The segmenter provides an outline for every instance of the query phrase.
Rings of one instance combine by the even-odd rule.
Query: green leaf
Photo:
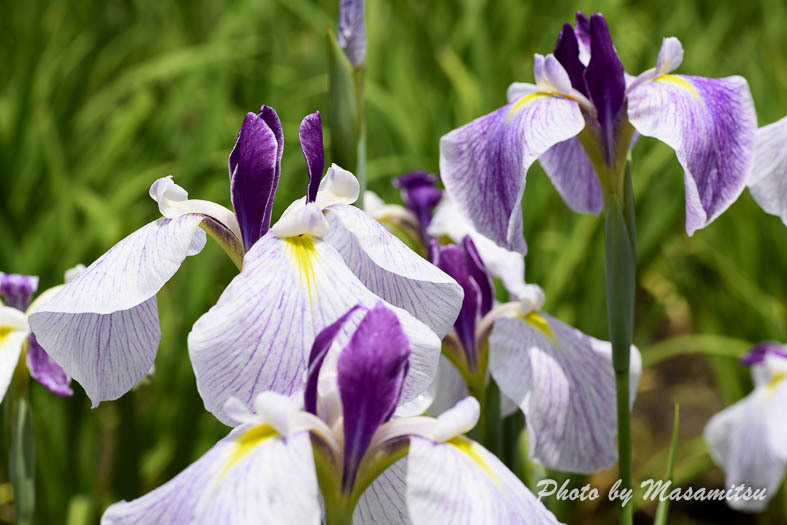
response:
[[[655,344],[642,349],[642,362],[643,368],[649,367],[673,356],[695,354],[719,356],[737,359],[744,355],[749,348],[753,346],[750,342],[730,337],[712,334],[700,334],[696,335],[687,335],[674,337]]]
[[[35,492],[34,471],[35,467],[34,454],[33,424],[29,401],[25,393],[18,394],[12,391],[10,400],[11,421],[10,476],[13,489],[15,515],[17,525],[32,525],[35,506]]]
[[[664,481],[672,482],[673,478],[673,474],[675,455],[677,447],[679,428],[679,405],[675,403],[674,412],[674,418],[672,436],[668,459],[668,463]],[[654,522],[654,525],[666,525],[669,508],[669,498],[659,502]]]

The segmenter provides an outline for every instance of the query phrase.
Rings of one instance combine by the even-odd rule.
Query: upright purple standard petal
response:
[[[494,299],[494,291],[491,277],[486,268],[477,249],[470,236],[466,235],[462,240],[462,246],[466,253],[469,273],[479,288],[481,296],[480,315],[482,316],[489,312],[492,308]]]
[[[583,74],[585,70],[585,65],[581,62],[579,57],[580,53],[579,46],[574,30],[570,24],[564,24],[557,41],[554,51],[554,55],[564,68],[568,74],[571,81],[572,87],[586,96],[588,95]]]
[[[358,67],[366,59],[367,42],[365,30],[364,15],[364,0],[342,0],[340,5],[339,16],[337,40],[340,47],[344,52],[353,66]]]
[[[410,353],[410,344],[395,314],[379,302],[363,319],[349,342],[340,355],[338,361],[338,384],[344,415],[344,456],[343,489],[348,491],[353,485],[358,466],[370,443],[375,432],[380,425],[390,418],[398,402],[407,372]]]
[[[7,274],[0,272],[0,297],[4,300],[7,305],[22,311],[25,311],[29,305],[33,294],[37,289],[39,280],[37,276],[24,275],[18,274]]]
[[[300,125],[299,132],[299,138],[302,150],[307,163],[309,175],[309,180],[307,190],[307,202],[313,202],[315,201],[324,169],[324,153],[322,127],[320,113],[321,112],[317,111],[304,117]]]
[[[28,341],[28,347],[26,355],[26,363],[32,377],[54,394],[63,397],[74,395],[70,386],[71,379],[64,371],[46,352],[38,343],[34,334],[30,334]]]
[[[431,222],[432,214],[432,210],[439,202],[442,196],[442,190],[436,187],[436,178],[423,171],[414,171],[401,176],[393,182],[401,189],[401,195],[406,207],[412,211],[418,219],[422,237],[426,240],[426,230]]]
[[[583,12],[579,11],[576,14],[575,31],[579,46],[579,57],[581,62],[586,65],[589,62],[591,50],[591,30],[590,19]]]
[[[597,111],[597,118],[601,128],[600,132],[604,147],[607,163],[612,164],[616,158],[617,152],[615,148],[619,117],[626,98],[626,86],[623,66],[614,47],[606,21],[601,14],[593,14],[590,20],[591,42],[591,58],[584,75],[587,92]]]
[[[317,415],[317,389],[320,370],[334,340],[349,317],[359,309],[362,305],[355,305],[332,324],[325,328],[316,335],[309,357],[306,387],[304,393],[304,410]]]
[[[268,106],[263,106],[259,114],[248,113],[245,118],[239,131],[237,139],[228,161],[231,187],[231,199],[238,221],[243,239],[244,248],[246,252],[269,229],[275,191],[280,173],[280,162],[283,150],[283,140],[280,123],[276,112]]]

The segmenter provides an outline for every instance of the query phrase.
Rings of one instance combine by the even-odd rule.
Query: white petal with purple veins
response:
[[[198,228],[203,217],[196,215],[185,215],[176,219],[159,219],[141,228],[123,239],[69,283],[60,288],[45,301],[35,304],[34,312],[30,316],[30,325],[40,345],[67,373],[84,387],[95,407],[102,400],[116,399],[132,388],[149,370],[154,361],[160,337],[155,295],[175,273],[187,255],[198,253],[205,244],[205,233]]]
[[[577,138],[571,138],[553,146],[540,157],[539,161],[558,192],[568,206],[576,212],[599,214],[603,205],[600,183],[589,161],[584,149]]]
[[[406,310],[429,327],[440,337],[444,336],[451,328],[459,312],[463,296],[462,288],[448,275],[413,251],[364,211],[349,205],[334,205],[327,210],[326,217],[330,225],[330,232],[324,239],[342,255],[345,262],[357,277],[374,293],[388,302]]]
[[[256,426],[244,425],[224,438],[193,464],[167,483],[142,497],[129,502],[123,501],[114,504],[107,509],[101,520],[102,525],[132,525],[153,523],[180,524],[201,524],[234,523],[274,525],[319,524],[321,515],[318,486],[315,472],[309,435],[305,431],[282,439],[268,425]]]
[[[352,525],[408,525],[412,523],[409,517],[406,500],[407,457],[397,461],[376,478],[372,484],[364,491],[359,500],[353,514]]]
[[[196,322],[188,338],[189,351],[200,391],[207,409],[229,425],[232,421],[223,411],[224,402],[234,396],[250,408],[257,393],[269,390],[288,395],[302,388],[309,354],[315,335],[358,303],[370,309],[381,300],[361,283],[330,244],[307,236],[280,240],[270,231],[245,255],[242,272],[233,279],[214,306]],[[435,374],[440,350],[440,340],[429,328],[402,309],[388,306],[396,313],[411,344],[410,369],[404,384],[402,403],[412,400],[427,388]],[[351,321],[344,326],[335,343],[341,349],[357,325]]]
[[[756,127],[756,116],[750,91],[746,80],[738,76],[719,79],[667,74],[655,76],[653,70],[644,73],[631,84],[628,94],[628,114],[630,122],[640,134],[657,138],[674,149],[683,168],[686,199],[686,230],[689,235],[706,226],[736,200],[743,188],[752,157]],[[672,40],[666,38],[659,56],[662,62],[677,61],[677,52],[670,48]]]
[[[530,457],[550,468],[581,473],[592,473],[613,465],[617,457],[615,438],[616,431],[615,380],[611,360],[611,344],[593,338],[543,313],[532,312],[523,318],[503,318],[496,321],[490,339],[490,369],[501,390],[519,405],[526,417]],[[641,369],[641,360],[638,350],[632,346],[631,355],[631,382],[632,404]]]
[[[787,146],[787,116],[778,121],[760,128],[756,135],[756,144],[752,170],[747,184],[755,200],[766,213],[779,216],[787,226]]]
[[[730,506],[737,509],[753,512],[764,510],[768,501],[778,490],[787,468],[787,452],[785,444],[787,435],[774,435],[774,424],[778,425],[783,418],[784,407],[787,402],[787,382],[783,378],[778,385],[764,385],[756,389],[744,399],[713,416],[706,427],[704,433],[713,459],[726,473],[726,485],[735,484],[745,484],[753,489],[765,488],[767,497],[764,501],[751,500],[747,501],[731,499],[727,501]]]
[[[551,147],[576,135],[584,128],[585,123],[578,103],[573,100],[544,93],[531,93],[442,137],[440,143],[440,172],[447,191],[463,215],[467,217],[477,230],[500,245],[522,253],[527,251],[523,236],[521,202],[525,186],[526,173],[533,162]]]
[[[437,523],[479,525],[496,525],[500,524],[521,525],[542,525],[558,523],[556,519],[517,478],[492,454],[476,443],[461,436],[440,444],[422,438],[412,437],[407,460],[407,501],[412,523],[416,525],[431,525]]]

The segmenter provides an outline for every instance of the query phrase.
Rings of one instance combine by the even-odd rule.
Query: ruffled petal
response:
[[[785,436],[781,435],[774,439],[771,429],[772,425],[783,419],[783,412],[787,397],[787,388],[770,389],[766,386],[758,388],[742,400],[712,417],[705,429],[704,434],[714,461],[726,472],[726,486],[744,484],[753,489],[765,488],[767,498],[761,501],[756,500],[728,499],[727,503],[733,508],[753,512],[764,510],[769,500],[778,490],[787,468],[787,458],[784,451]]]
[[[198,253],[205,244],[205,233],[198,228],[203,217],[196,215],[185,215],[175,219],[159,219],[130,234],[87,268],[81,274],[36,308],[30,316],[30,325],[40,345],[68,374],[82,385],[95,407],[100,401],[118,398],[132,388],[151,369],[160,339],[160,332],[155,295],[175,273],[187,255]]]
[[[412,437],[407,458],[407,503],[413,525],[441,523],[484,525],[510,524],[515,525],[542,525],[558,523],[556,519],[516,477],[492,454],[476,443],[459,436],[445,443],[436,443],[422,438]]]
[[[540,157],[539,161],[558,192],[569,207],[576,212],[599,214],[603,206],[603,200],[599,181],[579,140],[574,137],[553,146]]]
[[[360,497],[354,512],[352,521],[352,525],[411,525],[407,507],[406,492],[407,458],[405,457],[396,462],[379,475]]]
[[[200,392],[207,408],[225,423],[232,423],[223,412],[224,403],[233,396],[250,407],[256,394],[269,389],[287,395],[304,388],[310,350],[316,335],[356,304],[372,309],[381,299],[369,291],[347,267],[339,254],[329,244],[307,236],[282,239],[269,232],[245,255],[242,272],[232,280],[215,305],[195,323],[188,340],[189,351]],[[440,339],[425,325],[403,310],[389,306],[397,315],[411,346],[410,371],[405,381],[401,402],[410,401],[427,388],[435,374],[440,350]],[[345,344],[360,319],[346,322],[335,342],[339,347]]]
[[[521,205],[527,170],[533,162],[551,147],[578,134],[585,125],[578,103],[569,99],[538,92],[529,94],[442,137],[440,143],[440,172],[447,191],[463,215],[465,215],[478,231],[500,245],[522,253],[526,253],[526,245],[523,237]]]
[[[414,252],[365,212],[355,207],[346,205],[334,205],[329,208],[326,217],[330,225],[330,232],[324,239],[339,252],[350,269],[371,291],[388,302],[406,310],[433,330],[441,338],[449,331],[457,316],[462,302],[463,293],[461,287],[449,276]]]
[[[689,235],[706,226],[736,200],[743,188],[753,154],[756,126],[756,114],[747,82],[744,78],[736,76],[719,79],[667,74],[640,82],[635,81],[628,95],[628,114],[630,122],[640,134],[657,138],[673,148],[684,170],[686,209],[686,230]]]
[[[235,523],[268,525],[319,524],[321,518],[320,499],[309,436],[306,431],[282,438],[268,425],[254,426],[244,425],[220,441],[197,461],[167,483],[142,497],[129,502],[123,501],[111,505],[104,514],[101,521],[102,525],[134,525],[151,523],[182,524],[200,524]]]
[[[549,468],[580,473],[592,473],[612,466],[617,458],[615,440],[617,419],[615,404],[615,382],[610,343],[592,338],[544,313],[532,312],[523,318],[505,318],[496,320],[490,340],[490,370],[501,390],[519,405],[526,417],[530,457]],[[641,361],[638,349],[631,347],[631,393],[632,405],[641,369]]]
[[[787,116],[780,120],[759,129],[756,134],[756,144],[751,175],[747,183],[754,199],[766,213],[779,216],[787,226],[787,147]]]

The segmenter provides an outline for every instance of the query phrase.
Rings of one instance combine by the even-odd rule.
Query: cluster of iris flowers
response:
[[[553,54],[534,57],[535,84],[512,83],[507,105],[445,135],[440,141],[440,179],[420,171],[397,179],[405,205],[388,204],[362,186],[354,174],[333,163],[326,171],[321,113],[304,117],[298,133],[306,164],[304,197],[292,203],[274,223],[272,215],[284,143],[280,118],[270,105],[245,116],[228,160],[231,207],[193,198],[169,176],[154,181],[149,192],[163,216],[130,234],[89,266],[70,269],[64,283],[33,298],[39,281],[32,276],[0,274],[0,390],[13,394],[13,377],[23,369],[57,396],[71,395],[71,378],[80,384],[95,405],[122,396],[151,373],[161,335],[155,296],[189,256],[197,255],[211,236],[240,270],[215,303],[194,325],[187,339],[189,356],[205,408],[233,430],[191,466],[164,485],[135,500],[112,504],[101,519],[104,524],[161,523],[552,524],[558,520],[500,460],[486,431],[498,421],[487,414],[524,413],[530,459],[550,469],[588,474],[612,467],[620,458],[615,436],[624,430],[641,371],[640,351],[623,337],[608,343],[585,334],[542,311],[544,291],[525,281],[521,205],[527,170],[538,159],[563,199],[575,211],[607,214],[608,237],[615,239],[614,214],[621,212],[625,250],[634,250],[627,158],[639,135],[656,137],[674,149],[685,171],[686,229],[689,234],[713,221],[748,187],[763,209],[787,221],[787,119],[758,130],[747,81],[740,77],[713,79],[673,74],[684,54],[677,38],[664,38],[655,67],[636,76],[624,72],[603,16],[578,14],[575,26],[564,25]],[[705,435],[715,461],[726,470],[728,481],[777,491],[787,467],[787,430],[781,412],[787,400],[787,347],[770,343],[756,346],[741,362],[752,367],[756,391],[711,419]],[[363,67],[366,47],[362,2],[343,0],[337,40],[351,67]],[[759,511],[768,501],[729,501],[742,510]],[[501,281],[508,300],[497,301],[493,279]],[[366,209],[352,205],[362,197]]]

